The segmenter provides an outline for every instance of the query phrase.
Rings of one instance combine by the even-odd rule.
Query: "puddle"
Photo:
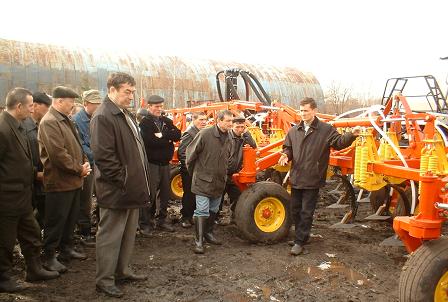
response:
[[[358,286],[367,285],[371,282],[362,274],[350,268],[346,267],[343,263],[331,261],[326,261],[321,263],[317,266],[312,266],[305,268],[291,268],[290,272],[291,276],[297,279],[304,279],[308,278],[313,279],[329,279],[330,284],[334,285],[339,284],[339,276],[342,276],[353,283]]]

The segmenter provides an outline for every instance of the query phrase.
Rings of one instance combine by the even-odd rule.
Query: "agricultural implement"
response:
[[[363,126],[363,132],[351,146],[343,150],[330,152],[330,170],[345,184],[352,201],[354,193],[351,183],[356,187],[370,192],[370,198],[376,209],[376,216],[392,216],[394,230],[405,246],[408,252],[412,253],[401,274],[399,288],[400,301],[448,301],[448,240],[440,238],[442,226],[448,210],[448,193],[447,126],[440,121],[445,118],[446,102],[435,79],[430,76],[423,76],[431,92],[425,96],[431,105],[430,112],[412,110],[407,99],[402,93],[410,78],[398,78],[388,81],[389,90],[384,92],[382,104],[366,109],[355,117],[348,118],[323,115],[318,117],[343,131],[354,126]],[[263,115],[257,126],[249,128],[259,145],[256,150],[247,146],[243,148],[243,169],[233,176],[233,180],[243,191],[236,208],[235,218],[237,226],[249,241],[273,243],[286,237],[292,223],[289,216],[290,198],[286,189],[287,179],[281,179],[280,183],[269,181],[257,181],[257,174],[268,169],[284,174],[288,168],[277,166],[284,136],[292,125],[301,121],[296,110],[278,102],[256,102],[240,101],[235,99],[227,102],[211,103],[196,107],[170,110],[174,121],[183,130],[186,126],[186,112],[205,111],[211,118],[219,110],[225,109],[254,116]],[[356,201],[343,219],[344,223],[355,221]]]

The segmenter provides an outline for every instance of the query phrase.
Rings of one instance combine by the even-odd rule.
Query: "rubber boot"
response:
[[[56,271],[61,274],[67,271],[67,267],[58,261],[54,252],[47,252],[46,250],[45,255],[45,261],[43,265],[46,270],[52,271]]]
[[[197,254],[203,254],[204,252],[203,240],[204,236],[204,231],[207,217],[201,216],[197,217],[196,215],[193,219],[194,219],[195,231],[195,245],[194,252]]]
[[[215,222],[215,218],[216,220],[217,213],[214,213],[210,212],[210,216],[207,218],[205,231],[204,234],[204,239],[209,243],[215,245],[222,245],[222,243],[218,238],[217,239],[213,233],[213,229]]]
[[[25,258],[26,266],[26,281],[29,282],[54,279],[58,277],[59,277],[59,273],[56,271],[51,271],[45,270],[42,266],[39,255],[38,257],[27,257]]]
[[[16,281],[11,278],[7,272],[2,272],[4,273],[0,273],[0,292],[13,293],[22,290],[23,288],[16,283]]]

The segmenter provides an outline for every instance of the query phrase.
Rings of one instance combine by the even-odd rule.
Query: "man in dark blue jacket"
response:
[[[77,127],[83,150],[89,161],[91,169],[94,169],[93,153],[90,147],[90,121],[94,113],[102,101],[99,91],[93,89],[84,92],[82,95],[83,107],[80,111],[73,116],[73,120]],[[91,218],[92,198],[94,182],[94,173],[90,173],[84,180],[84,184],[81,191],[80,202],[80,211],[78,221],[78,226],[80,230],[81,239],[81,243],[89,247],[95,246],[95,238],[91,234]]]
[[[180,140],[181,136],[181,132],[168,117],[162,115],[163,105],[164,99],[157,95],[153,95],[148,98],[148,116],[144,117],[140,124],[141,134],[144,141],[149,164],[149,171],[151,179],[150,184],[150,189],[151,207],[142,209],[142,215],[140,223],[140,230],[142,235],[147,235],[154,216],[155,220],[155,228],[171,232],[175,229],[166,221],[168,204],[170,189],[170,168],[169,163],[172,158],[174,151],[174,143]]]

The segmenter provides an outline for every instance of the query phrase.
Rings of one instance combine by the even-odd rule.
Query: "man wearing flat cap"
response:
[[[75,98],[79,98],[78,94],[70,88],[59,86],[53,90],[53,102],[48,112],[42,119],[39,127],[38,138],[40,149],[40,155],[44,168],[44,187],[46,192],[45,211],[44,244],[45,268],[63,273],[68,269],[56,259],[56,250],[59,250],[59,259],[68,260],[72,258],[79,259],[85,259],[86,255],[76,252],[73,248],[73,235],[75,226],[79,213],[81,188],[83,184],[83,180],[91,171],[89,162],[83,151],[79,137],[74,125],[68,116],[74,105]]]
[[[141,233],[146,236],[152,223],[152,219],[155,218],[155,228],[170,232],[174,231],[173,227],[166,221],[168,202],[170,194],[170,168],[169,163],[172,158],[174,151],[174,142],[180,141],[181,132],[173,123],[171,119],[162,115],[164,99],[157,95],[152,95],[147,99],[148,105],[148,115],[142,119],[140,126],[142,137],[144,141],[149,164],[149,172],[151,177],[150,186],[150,197],[152,201],[150,208],[143,208],[140,224]],[[158,197],[157,191],[160,192]]]
[[[236,116],[233,120],[232,125],[232,129],[229,131],[231,144],[231,148],[229,160],[227,173],[227,177],[225,189],[223,195],[227,193],[230,200],[231,217],[232,223],[234,219],[234,214],[237,202],[241,194],[239,187],[234,183],[232,178],[233,174],[238,173],[242,169],[243,157],[243,148],[246,144],[253,148],[257,147],[256,143],[247,129],[245,116]],[[221,204],[222,207],[222,201]]]
[[[82,92],[82,96],[83,108],[73,116],[73,120],[78,130],[83,150],[89,161],[92,170],[94,166],[93,154],[90,145],[90,121],[93,115],[101,103],[102,99],[98,90],[93,89]],[[78,225],[81,237],[81,243],[88,247],[92,247],[95,246],[95,238],[91,234],[91,216],[90,216],[92,205],[93,183],[93,171],[84,179],[84,184],[81,191],[80,202],[80,211],[78,221]]]
[[[40,92],[35,92],[33,95],[33,111],[30,117],[26,118],[23,123],[30,146],[34,170],[33,202],[33,206],[35,213],[35,215],[41,229],[43,228],[45,210],[45,193],[43,187],[43,166],[41,160],[40,161],[38,138],[37,139],[39,123],[43,117],[48,111],[52,101],[50,97],[46,93]]]

